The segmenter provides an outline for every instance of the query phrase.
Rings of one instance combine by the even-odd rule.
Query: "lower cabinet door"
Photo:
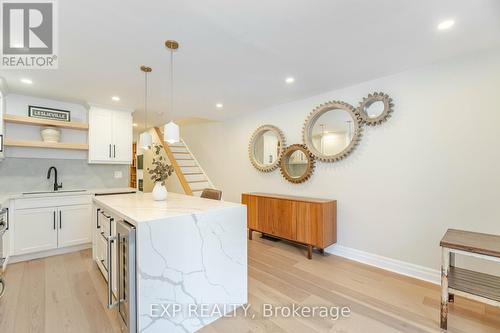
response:
[[[57,248],[57,208],[53,207],[54,208],[41,208],[16,210],[15,215],[15,224],[13,232],[14,240],[14,254],[17,255],[49,250]]]
[[[89,243],[93,242],[91,238],[92,232],[92,210],[91,205],[77,205],[73,206],[59,207],[58,216],[58,248]]]
[[[107,269],[108,265],[107,260],[107,244],[103,237],[100,235],[95,239],[96,245],[96,260],[97,264],[103,275],[106,280],[107,280]]]

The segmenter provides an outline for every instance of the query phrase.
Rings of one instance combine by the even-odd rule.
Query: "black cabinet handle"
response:
[[[111,216],[109,216],[103,211],[99,212],[106,218],[110,220],[110,221],[113,220]]]
[[[62,213],[63,212],[59,211],[59,229],[63,228],[62,227]]]
[[[99,220],[99,216],[100,208],[97,209],[96,218],[96,228],[99,229],[100,229]]]
[[[56,211],[53,211],[53,230],[56,230]]]
[[[113,145],[113,151],[114,155],[113,153],[114,156],[112,157],[116,158],[116,145]]]

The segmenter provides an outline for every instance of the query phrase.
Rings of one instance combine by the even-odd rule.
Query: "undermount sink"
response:
[[[47,194],[51,194],[66,193],[85,192],[87,191],[84,189],[78,189],[76,190],[67,190],[49,191],[39,191],[27,192],[23,192],[22,195],[32,195]]]

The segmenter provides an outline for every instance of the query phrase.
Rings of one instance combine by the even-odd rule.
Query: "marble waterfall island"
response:
[[[137,193],[135,194],[101,196],[94,199],[94,207],[105,211],[119,221],[124,220],[136,227],[136,316],[138,332],[194,332],[226,314],[230,315],[237,307],[247,303],[247,260],[246,209],[244,205],[195,197],[172,193],[168,194],[167,202],[155,202],[150,194]]]

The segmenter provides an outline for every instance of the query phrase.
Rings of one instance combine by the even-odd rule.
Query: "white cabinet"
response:
[[[112,113],[107,110],[92,108],[89,112],[89,163],[97,163],[97,161],[105,162],[106,161],[111,161],[112,155],[112,144],[113,140],[111,128],[112,120]]]
[[[91,205],[79,205],[75,206],[59,207],[58,240],[58,246],[59,248],[63,247],[89,243],[92,241],[91,236]]]
[[[92,210],[90,202],[90,196],[70,196],[66,197],[53,197],[21,199],[14,200],[14,204],[11,208],[11,213],[10,230],[12,255],[16,256],[79,245],[91,243],[92,239]]]
[[[114,112],[113,117],[113,132],[113,161],[117,163],[132,164],[132,146],[133,136],[132,134],[133,130],[132,117],[130,113],[122,112]]]
[[[111,237],[116,236],[116,222],[118,218],[109,213],[104,209],[94,206],[93,211],[94,218],[93,229],[93,257],[106,280],[109,267],[108,259],[110,259],[113,279],[113,291],[116,295],[118,292],[118,279],[117,242],[115,241],[111,243],[111,258],[108,258],[108,244],[105,237]]]
[[[53,207],[48,208],[43,208],[25,209],[16,211],[15,218],[14,247],[14,254],[16,255],[49,250],[57,248],[57,208]]]
[[[131,112],[112,110],[95,106],[91,106],[89,113],[89,163],[100,164],[132,164],[132,146],[133,134],[132,117]]]

